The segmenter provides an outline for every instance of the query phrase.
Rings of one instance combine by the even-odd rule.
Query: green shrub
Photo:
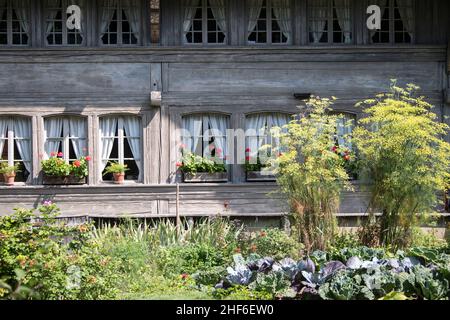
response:
[[[107,257],[101,255],[99,249],[90,237],[91,225],[85,224],[73,227],[66,226],[55,220],[59,212],[57,207],[47,202],[47,204],[39,208],[40,214],[36,216],[32,210],[16,210],[13,215],[0,217],[0,278],[6,286],[0,289],[0,297],[11,297],[11,288],[15,288],[19,285],[17,275],[20,271],[20,285],[30,289],[33,293],[28,297],[36,297],[42,299],[95,299],[114,298],[117,292],[115,288],[116,282],[116,263]]]
[[[248,255],[252,253],[256,253],[262,256],[268,256],[280,260],[286,257],[296,258],[300,257],[303,246],[281,229],[275,228],[268,228],[261,231],[242,234],[240,240],[239,249],[243,254]]]

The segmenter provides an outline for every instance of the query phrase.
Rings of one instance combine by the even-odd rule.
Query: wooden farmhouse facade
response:
[[[400,82],[417,84],[434,105],[440,119],[447,122],[450,115],[450,2],[445,0],[115,0],[0,0],[0,162],[21,162],[22,170],[13,186],[0,185],[0,214],[6,214],[15,207],[35,207],[44,200],[51,199],[61,207],[63,216],[117,217],[123,215],[138,217],[170,217],[175,215],[178,182],[180,214],[190,217],[220,214],[229,216],[275,218],[285,215],[286,209],[276,195],[270,195],[277,183],[269,181],[247,181],[244,167],[236,161],[248,149],[249,137],[240,142],[233,136],[214,137],[228,157],[227,176],[225,182],[185,183],[177,167],[180,157],[180,144],[185,144],[193,152],[204,156],[206,129],[241,130],[261,124],[267,127],[283,124],[301,103],[300,98],[310,94],[338,98],[333,108],[350,119],[361,118],[361,110],[354,107],[355,103],[387,89],[393,77]],[[84,155],[92,156],[86,185],[43,185],[41,162],[53,152],[61,152],[67,162]],[[358,216],[365,213],[368,201],[356,182],[356,191],[344,193],[339,216]],[[117,161],[130,167],[124,185],[116,185],[103,173],[108,161]],[[381,30],[369,30],[366,23],[368,6],[375,4],[381,8]],[[75,4],[81,8],[80,28],[66,28],[67,8]],[[180,133],[185,128],[196,133],[188,139]]]

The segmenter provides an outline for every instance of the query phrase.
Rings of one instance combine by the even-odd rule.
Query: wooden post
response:
[[[180,225],[181,225],[179,209],[179,195],[180,191],[179,184],[178,182],[176,185],[176,225],[178,235],[180,232]]]

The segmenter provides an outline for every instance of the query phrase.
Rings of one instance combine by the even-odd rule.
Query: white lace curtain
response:
[[[31,173],[32,165],[31,136],[31,123],[30,119],[18,117],[16,118],[0,118],[0,155],[3,155],[4,148],[8,134],[8,130],[12,130],[14,134],[15,143],[17,147],[20,157],[22,160],[27,171]],[[15,159],[2,159],[4,160],[8,160],[9,164],[13,164]]]
[[[228,126],[228,116],[213,114],[207,115],[191,115],[183,118],[183,126],[184,132],[183,137],[183,143],[188,151],[199,154],[201,152],[201,156],[210,156],[209,142],[214,138],[214,145],[216,149],[222,149],[222,155],[227,155],[227,142],[226,137]],[[204,150],[200,150],[201,146],[205,146]],[[202,145],[202,138],[204,143]]]
[[[329,0],[309,0],[308,4],[309,6],[309,15],[314,19],[310,21],[311,25],[310,26],[313,37],[313,43],[319,43],[323,35],[325,30],[325,26],[328,18],[328,8]]]
[[[352,42],[351,33],[352,28],[351,11],[351,1],[349,0],[334,0],[339,25],[343,33],[344,37],[344,43],[348,44]]]
[[[0,118],[0,160],[3,153],[3,149],[6,142],[7,132],[8,120],[9,122],[8,118]],[[1,159],[4,160],[6,159]]]
[[[185,35],[184,40],[186,43],[188,42],[186,36],[189,32],[191,28],[193,19],[196,13],[196,11],[199,5],[201,0],[185,0],[184,16],[183,25],[183,30]]]
[[[122,117],[105,117],[100,120],[100,141],[101,159],[100,174],[104,171],[109,161],[114,144],[117,130],[119,129],[123,130],[129,144],[134,159],[139,171],[139,178],[141,178],[143,170],[142,169],[142,159],[141,136],[141,118],[133,116],[124,116]]]
[[[137,1],[135,0],[121,0],[122,2],[122,7],[124,11],[130,25],[132,31],[136,38],[140,37],[139,36],[140,26],[140,8]]]
[[[397,0],[398,8],[403,24],[403,25],[405,29],[409,34],[412,38],[414,31],[414,14],[413,5],[411,0]]]
[[[87,132],[87,125],[85,119],[73,117],[68,119],[69,129],[69,136],[76,139],[71,139],[72,144],[76,157],[78,158],[86,156],[87,146],[86,134]]]
[[[210,6],[211,4],[211,9],[216,22],[220,28],[220,29],[226,36],[227,32],[227,26],[226,7],[225,0],[209,0]]]
[[[29,34],[29,22],[28,11],[29,7],[28,4],[28,0],[16,0],[12,2],[12,3],[14,11],[15,11],[21,27],[26,34]],[[0,7],[2,6],[0,3]],[[0,15],[1,17],[1,12]]]
[[[61,139],[51,139],[54,138],[62,138],[63,118],[57,117],[53,117],[45,119],[44,124],[45,148],[45,158],[49,158],[52,152],[58,152],[61,143]]]
[[[248,116],[246,120],[246,132],[247,138],[246,147],[250,149],[249,153],[251,157],[255,158],[260,152],[261,147],[266,144],[272,144],[272,146],[276,147],[280,145],[279,139],[275,137],[271,137],[271,132],[272,128],[276,127],[281,128],[285,125],[290,122],[290,117],[288,114],[278,113],[261,113]]]
[[[249,9],[248,24],[248,32],[247,36],[249,37],[254,30],[257,24],[258,19],[260,16],[262,8],[263,2],[265,0],[249,0],[247,1]]]
[[[292,32],[291,9],[290,4],[290,0],[272,0],[272,5],[276,19],[277,19],[279,26],[283,34],[287,38],[287,42],[290,42]]]
[[[31,138],[32,136],[31,123],[30,119],[24,118],[14,118],[14,135],[16,142],[17,149],[25,167],[27,171],[31,173],[32,165],[32,157]]]

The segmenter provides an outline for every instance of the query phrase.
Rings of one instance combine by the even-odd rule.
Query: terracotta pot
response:
[[[4,176],[4,180],[6,185],[8,186],[12,186],[16,183],[15,182],[16,173],[12,173],[6,174],[5,172]]]
[[[114,179],[114,183],[117,184],[122,184],[124,183],[125,173],[114,173],[113,175]]]

